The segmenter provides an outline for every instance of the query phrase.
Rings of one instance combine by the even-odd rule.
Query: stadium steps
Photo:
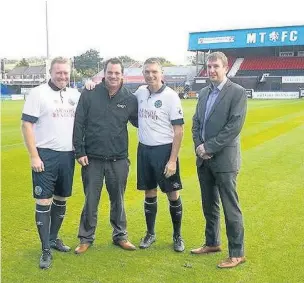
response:
[[[240,66],[240,70],[265,70],[263,71],[270,70],[303,70],[304,68],[304,57],[254,57],[250,58],[245,58],[244,63]]]
[[[244,60],[244,58],[237,58],[234,63],[230,69],[230,71],[229,71],[227,76],[230,77],[234,77],[240,68],[240,67],[242,64]]]

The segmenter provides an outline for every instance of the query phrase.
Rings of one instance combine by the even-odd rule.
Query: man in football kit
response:
[[[44,269],[50,267],[52,260],[51,248],[64,252],[70,251],[70,247],[66,246],[58,237],[58,233],[64,218],[66,210],[66,201],[67,197],[71,196],[75,161],[72,143],[72,138],[74,119],[76,108],[80,95],[79,91],[67,87],[69,82],[71,69],[69,59],[58,57],[52,60],[50,70],[51,79],[46,83],[34,88],[30,93],[25,102],[22,114],[22,131],[24,139],[30,158],[32,172],[33,192],[33,196],[36,200],[36,210],[35,215],[36,223],[42,246],[42,253],[39,264],[40,268]]]
[[[141,241],[139,247],[143,249],[150,247],[152,243],[156,241],[155,230],[155,222],[157,211],[157,186],[167,195],[173,228],[173,246],[175,251],[180,252],[184,251],[185,247],[181,235],[182,203],[179,195],[179,191],[182,187],[179,171],[178,155],[183,135],[183,127],[184,121],[180,98],[174,90],[165,85],[162,79],[162,66],[157,58],[150,58],[145,61],[143,68],[143,75],[148,86],[141,86],[135,93],[138,101],[139,121],[138,130],[139,140],[137,158],[137,189],[145,191],[145,196],[144,207],[147,230],[145,237]]]

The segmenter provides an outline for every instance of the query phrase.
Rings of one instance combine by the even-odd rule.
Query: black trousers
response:
[[[228,239],[229,253],[229,257],[240,257],[244,255],[244,234],[243,219],[239,204],[236,188],[236,184],[237,172],[232,172],[224,173],[214,172],[214,169],[210,166],[208,161],[205,161],[201,167],[197,167],[197,171],[200,184],[203,211],[206,222],[205,235],[205,244],[208,246],[216,246],[220,245],[220,208],[219,204],[221,199],[225,217],[226,231]]]
[[[111,209],[110,210],[110,222],[113,228],[112,239],[116,242],[120,240],[127,239],[126,222],[126,217],[124,205],[124,195],[126,187],[129,170],[129,159],[124,159],[113,161],[105,161],[93,158],[89,158],[89,165],[82,167],[82,176],[85,198],[85,202],[81,216],[78,237],[81,243],[92,243],[95,238],[95,234],[97,223],[98,207],[104,179],[109,196]]]

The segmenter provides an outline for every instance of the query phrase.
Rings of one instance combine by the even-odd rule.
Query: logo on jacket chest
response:
[[[122,109],[126,108],[126,105],[124,104],[117,104],[118,109],[119,108],[123,108]]]

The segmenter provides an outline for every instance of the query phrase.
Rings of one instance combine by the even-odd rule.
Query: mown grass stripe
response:
[[[293,129],[303,125],[304,114],[303,116],[299,116],[284,122],[275,124],[270,127],[266,129],[251,135],[246,135],[242,140],[242,149],[246,150],[256,146],[264,143],[276,137],[286,133],[292,130]]]

